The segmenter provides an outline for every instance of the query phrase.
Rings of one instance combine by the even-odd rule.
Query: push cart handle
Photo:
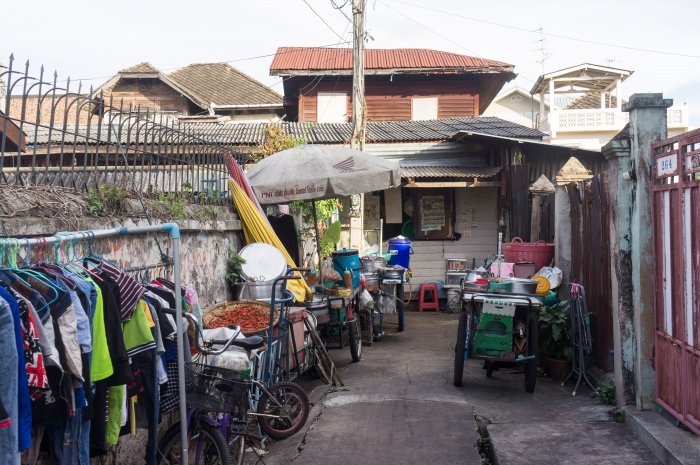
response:
[[[296,280],[301,279],[301,276],[296,276],[296,275],[294,276],[281,276],[275,279],[275,282],[283,280]]]

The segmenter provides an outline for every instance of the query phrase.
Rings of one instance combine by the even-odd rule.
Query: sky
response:
[[[514,65],[518,78],[505,85],[504,90],[515,85],[529,91],[538,75],[586,62],[631,70],[635,73],[623,84],[623,98],[635,92],[661,92],[677,104],[688,103],[692,127],[700,126],[700,28],[697,23],[700,7],[698,0],[589,0],[585,2],[564,0],[493,0],[489,2],[466,0],[367,0],[366,12],[367,48],[428,48],[503,61]],[[274,50],[281,46],[326,46],[351,41],[350,1],[338,0],[122,0],[116,1],[90,0],[32,0],[5,2],[0,20],[0,28],[4,36],[0,44],[0,63],[6,63],[11,52],[22,67],[28,59],[32,73],[38,75],[42,63],[48,73],[58,72],[60,79],[82,80],[84,86],[98,86],[122,68],[147,60],[163,71],[198,62],[226,62],[282,93],[280,78],[268,76]]]

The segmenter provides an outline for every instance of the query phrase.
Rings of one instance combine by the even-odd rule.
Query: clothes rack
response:
[[[181,246],[179,225],[172,223],[166,223],[161,225],[156,225],[114,228],[110,229],[81,231],[75,232],[61,232],[51,236],[24,238],[0,238],[0,245],[3,254],[6,246],[16,250],[22,247],[26,248],[26,256],[28,260],[29,247],[38,245],[43,247],[50,244],[54,246],[57,256],[63,244],[76,243],[87,239],[91,241],[103,238],[150,233],[168,233],[173,244],[172,251],[173,280],[175,295],[180,295],[182,290],[180,266],[181,262],[180,250]],[[176,299],[176,342],[178,377],[179,411],[181,430],[181,456],[183,463],[188,463],[187,430],[187,417],[184,368],[183,309],[181,299]]]

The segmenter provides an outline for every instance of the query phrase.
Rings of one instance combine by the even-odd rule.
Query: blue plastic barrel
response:
[[[362,266],[358,251],[354,249],[341,249],[333,252],[332,255],[334,268],[340,275],[342,277],[345,270],[349,270],[352,274],[352,281],[353,287],[359,286],[360,270],[361,272]],[[342,280],[338,283],[342,285],[343,281]]]
[[[398,236],[388,240],[388,249],[391,256],[389,261],[389,265],[398,265],[408,269],[409,267],[410,257],[413,253],[410,240],[403,236]]]

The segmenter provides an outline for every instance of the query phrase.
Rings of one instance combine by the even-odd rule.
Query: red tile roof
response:
[[[365,69],[383,70],[406,69],[438,70],[443,69],[460,69],[476,71],[486,68],[496,68],[512,72],[513,65],[502,62],[446,52],[424,49],[402,49],[365,49]],[[284,71],[309,71],[352,70],[352,49],[346,48],[300,47],[279,47],[270,67],[271,75],[277,75]]]

